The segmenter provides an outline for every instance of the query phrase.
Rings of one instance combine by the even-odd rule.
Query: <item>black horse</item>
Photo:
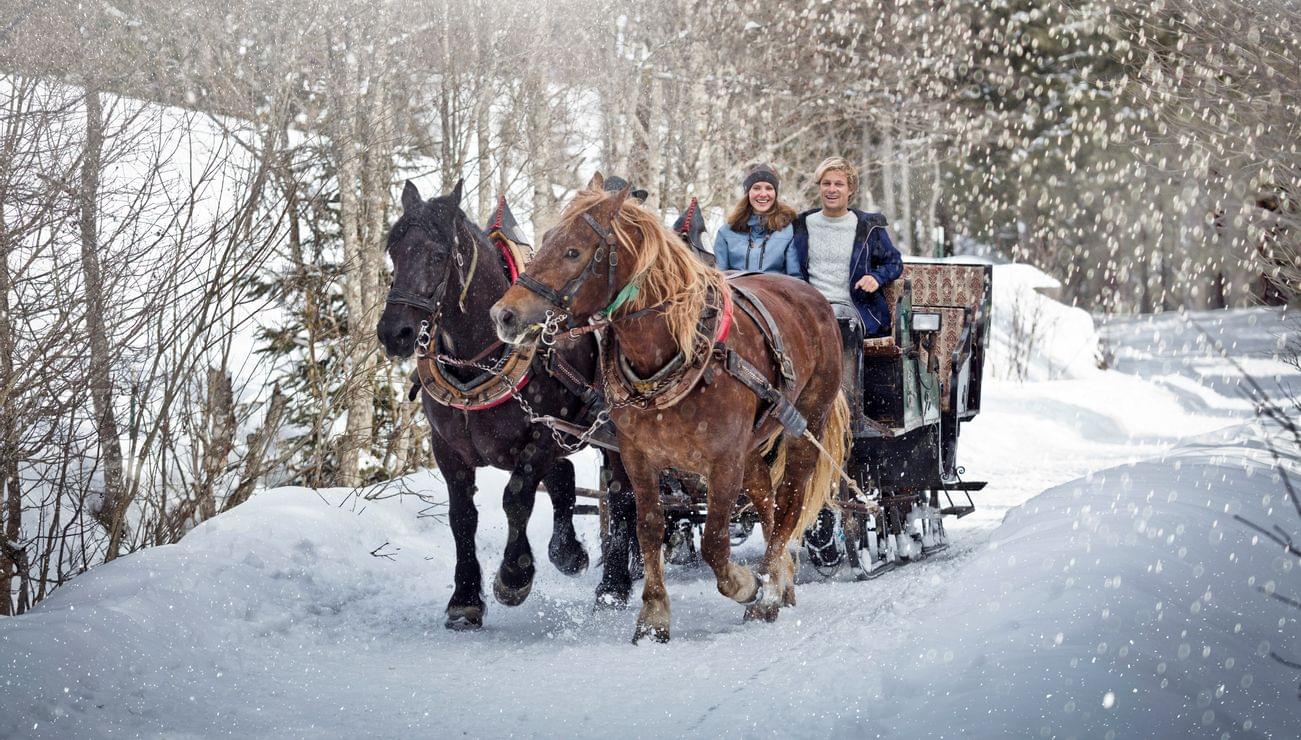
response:
[[[449,512],[456,552],[455,589],[447,608],[448,629],[477,629],[483,620],[482,577],[474,546],[478,517],[474,500],[476,467],[492,466],[512,472],[502,500],[508,521],[508,540],[492,591],[499,602],[509,606],[521,604],[530,592],[536,569],[526,530],[539,482],[544,482],[553,504],[554,528],[547,555],[562,573],[576,576],[588,566],[588,558],[572,524],[575,497],[574,467],[549,428],[532,421],[531,413],[587,426],[600,406],[590,387],[596,374],[597,346],[590,334],[572,342],[563,339],[532,357],[512,356],[517,350],[498,341],[487,312],[512,284],[509,260],[460,209],[462,185],[459,181],[451,194],[426,201],[409,181],[402,194],[403,214],[389,231],[387,249],[394,267],[393,283],[376,332],[390,357],[407,358],[421,348],[420,397],[432,431],[433,456],[449,488]],[[632,586],[628,570],[628,533],[636,515],[630,486],[617,455],[607,454],[610,527],[602,581],[597,590],[597,607],[625,606]],[[487,389],[476,400],[473,388]]]

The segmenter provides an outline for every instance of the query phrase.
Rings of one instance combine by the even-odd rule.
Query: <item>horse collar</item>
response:
[[[709,300],[699,319],[699,329],[691,363],[686,362],[685,354],[680,351],[662,368],[646,378],[639,377],[621,352],[616,338],[612,337],[608,347],[602,345],[601,358],[601,369],[608,398],[614,406],[634,406],[641,409],[654,408],[662,410],[675,405],[695,389],[705,375],[717,347],[726,341],[732,321],[730,300],[725,288],[722,295],[711,289]]]
[[[531,379],[530,371],[536,352],[536,347],[511,347],[505,356],[499,360],[497,372],[487,371],[467,383],[463,383],[448,374],[435,353],[424,353],[417,358],[417,372],[422,390],[436,403],[467,412],[488,410],[502,404],[519,393]]]

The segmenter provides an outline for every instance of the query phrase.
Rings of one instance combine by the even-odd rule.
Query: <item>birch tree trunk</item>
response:
[[[374,333],[381,309],[381,280],[379,236],[385,232],[393,169],[392,147],[395,112],[389,109],[386,47],[380,47],[373,59],[364,97],[356,87],[349,91],[350,127],[353,135],[345,146],[345,158],[340,164],[341,214],[344,224],[345,257],[351,270],[348,276],[349,341],[352,371],[348,396],[347,455],[340,461],[343,484],[356,486],[364,482],[359,460],[362,453],[371,449],[374,441],[375,391],[378,363]]]
[[[943,201],[938,206],[936,219],[940,232],[940,256],[946,257],[950,257],[954,255],[955,251],[953,227],[948,207]]]
[[[11,592],[18,559],[12,556],[11,549],[17,547],[21,534],[22,494],[17,473],[18,441],[14,404],[11,398],[14,386],[14,355],[13,328],[11,320],[9,259],[11,247],[4,219],[0,217],[0,525],[0,538],[4,539],[0,551],[0,617],[17,613]],[[4,193],[0,190],[0,215],[6,211]]]
[[[535,242],[540,242],[542,234],[555,223],[555,197],[552,189],[549,163],[552,157],[548,114],[546,102],[545,80],[535,78],[533,93],[529,96],[535,102],[529,106],[527,136],[529,156],[529,173],[532,184],[532,220]]]
[[[115,559],[127,534],[127,502],[118,424],[115,414],[108,330],[105,319],[105,281],[101,268],[98,239],[98,210],[100,163],[103,151],[104,121],[98,88],[88,85],[85,94],[86,138],[78,197],[81,255],[86,303],[86,329],[90,355],[87,371],[104,478],[104,495],[94,516],[109,532],[105,562]]]
[[[699,196],[702,207],[707,208],[714,202],[714,194],[711,186],[714,148],[708,137],[709,120],[712,114],[707,83],[702,80],[697,80],[692,83],[690,90],[690,101],[689,110],[696,114],[688,118],[694,122],[691,133],[699,144],[699,152],[696,158],[692,186],[695,195]]]
[[[880,207],[874,193],[869,164],[873,147],[870,125],[866,121],[861,125],[860,146],[860,158],[863,168],[860,180],[861,200],[865,205],[866,209],[872,211],[879,211]],[[887,218],[893,215],[886,213]]]
[[[658,125],[663,107],[662,84],[647,68],[647,96],[643,103],[642,109],[645,113],[642,123],[646,145],[645,156],[645,171],[632,181],[635,186],[650,190],[646,207],[661,213],[665,195],[653,186],[662,169],[663,144]]]
[[[369,348],[362,340],[366,310],[367,261],[362,240],[362,217],[359,193],[361,186],[361,156],[357,144],[359,125],[359,72],[356,60],[346,55],[338,63],[344,65],[343,88],[339,92],[340,109],[332,133],[332,144],[337,167],[340,221],[344,253],[345,274],[344,294],[349,319],[348,354],[349,373],[343,397],[348,413],[344,436],[339,445],[339,485],[358,485],[361,450],[369,446],[373,417],[373,400],[367,371],[371,364],[368,360]]]
[[[938,233],[938,211],[942,187],[939,157],[932,147],[928,143],[926,150],[931,167],[931,187],[924,228],[923,238],[919,242],[919,248],[918,253],[925,256],[940,256],[942,251],[939,246]]]
[[[893,135],[888,125],[882,128],[880,149],[882,177],[882,195],[884,208],[887,219],[897,219],[899,215],[896,210],[895,193],[895,156]]]
[[[904,243],[901,249],[902,254],[916,254],[915,223],[912,210],[911,185],[911,154],[906,141],[904,146],[900,151],[899,158],[901,174],[900,198],[904,227],[898,231]]]
[[[527,106],[527,123],[526,140],[529,156],[528,167],[532,188],[533,211],[531,216],[535,242],[540,242],[543,233],[555,223],[557,215],[556,209],[557,205],[552,185],[554,155],[553,151],[551,98],[548,80],[541,65],[535,62],[532,66],[533,71],[527,79],[523,98]],[[543,46],[550,21],[550,5],[543,3],[538,12],[538,43]]]
[[[482,100],[478,102],[475,120],[475,139],[477,147],[476,167],[478,176],[477,211],[475,215],[481,226],[487,228],[494,206],[491,166],[491,132],[490,107],[486,89],[481,91]]]
[[[497,164],[497,174],[498,180],[497,193],[501,195],[508,195],[511,179],[511,172],[513,165],[512,153],[517,142],[517,132],[514,121],[514,116],[506,114],[500,116],[500,121],[498,129]],[[534,241],[536,246],[537,238],[541,234],[535,234]]]

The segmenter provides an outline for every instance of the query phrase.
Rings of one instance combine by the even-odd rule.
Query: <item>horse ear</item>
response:
[[[587,190],[601,192],[604,188],[605,178],[599,170],[594,173],[594,174],[587,185]]]
[[[612,221],[617,218],[622,206],[631,193],[632,185],[627,185],[609,198],[611,217]]]
[[[417,187],[409,180],[407,180],[401,198],[402,205],[405,212],[409,212],[421,205],[422,199]]]
[[[462,178],[457,181],[452,191],[451,196],[454,205],[459,206],[461,202],[464,179]]]

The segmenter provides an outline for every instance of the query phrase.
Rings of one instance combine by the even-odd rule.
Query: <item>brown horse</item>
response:
[[[772,621],[782,605],[794,605],[794,564],[787,547],[828,502],[833,476],[847,452],[848,409],[840,392],[840,336],[831,307],[817,290],[798,280],[776,275],[746,275],[732,280],[698,260],[652,213],[626,201],[628,190],[605,194],[599,172],[567,209],[560,223],[548,232],[527,271],[490,311],[501,339],[521,344],[554,334],[564,316],[572,332],[599,325],[604,331],[602,375],[626,470],[636,493],[639,540],[645,562],[643,602],[633,639],[669,640],[670,616],[660,553],[664,524],[657,483],[664,472],[699,477],[707,484],[707,515],[701,553],[716,575],[719,592],[746,606],[745,618]],[[742,491],[754,502],[768,543],[759,573],[731,562],[728,523]],[[766,458],[784,460],[784,473],[770,468],[762,453],[779,443],[782,449]]]

